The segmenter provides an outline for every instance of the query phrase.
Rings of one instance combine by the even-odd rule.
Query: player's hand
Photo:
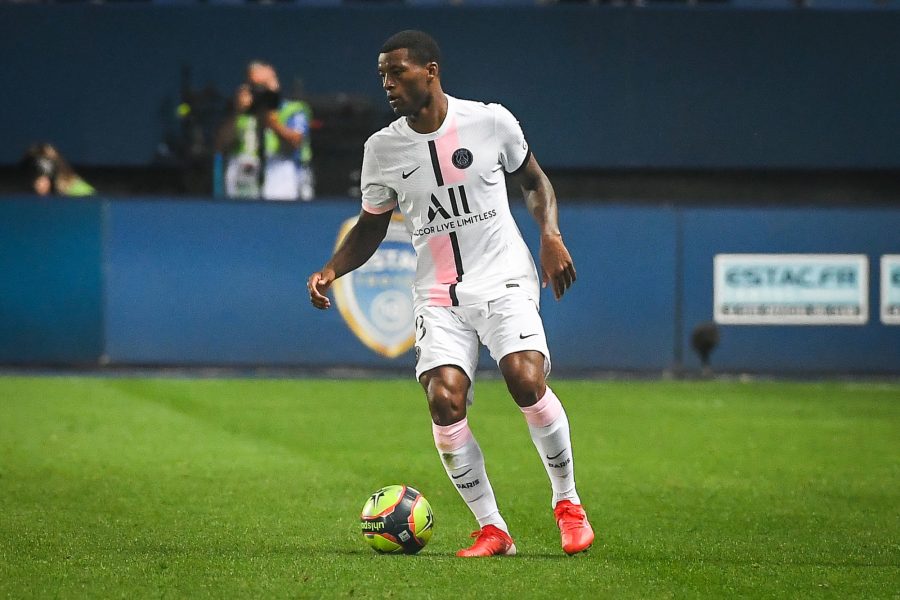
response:
[[[542,273],[542,287],[552,286],[555,297],[558,301],[576,280],[576,273],[572,259],[560,235],[545,234],[541,236],[540,258]]]
[[[275,129],[279,129],[280,123],[279,118],[279,114],[277,110],[269,110],[265,115],[266,125],[270,128]]]
[[[308,279],[307,286],[309,293],[311,302],[316,308],[324,310],[330,308],[331,302],[329,298],[325,295],[336,277],[333,270],[327,268],[312,274]]]

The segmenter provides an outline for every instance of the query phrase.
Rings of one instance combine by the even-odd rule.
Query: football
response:
[[[363,507],[361,515],[361,530],[366,541],[376,552],[383,553],[400,552],[410,554],[418,553],[428,542],[432,536],[434,522],[432,510],[426,498],[414,488],[404,485],[392,485],[381,488],[370,496]]]

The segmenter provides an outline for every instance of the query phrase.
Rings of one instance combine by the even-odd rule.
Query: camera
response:
[[[20,165],[28,171],[30,177],[35,178],[44,176],[53,179],[57,174],[59,170],[59,164],[55,157],[57,152],[48,144],[44,143],[35,143],[30,146],[23,156]]]
[[[40,156],[33,159],[31,166],[35,176],[45,176],[52,179],[55,177],[57,170],[57,163],[48,157]]]
[[[281,100],[280,94],[262,85],[253,85],[250,89],[252,97],[252,103],[250,109],[253,112],[278,110]]]

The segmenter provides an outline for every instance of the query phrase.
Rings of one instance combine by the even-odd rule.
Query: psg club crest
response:
[[[414,343],[413,304],[412,287],[416,270],[416,255],[402,216],[395,213],[392,217],[385,239],[371,258],[364,265],[336,280],[333,286],[336,304],[340,314],[353,332],[365,345],[382,356],[394,358],[410,350]],[[338,235],[337,246],[357,221],[355,217],[343,222]]]
[[[466,169],[473,163],[473,155],[467,148],[460,148],[453,152],[451,159],[453,165],[459,169]]]

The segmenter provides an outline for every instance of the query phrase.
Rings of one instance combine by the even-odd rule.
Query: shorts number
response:
[[[415,323],[415,327],[417,332],[417,341],[420,341],[424,336],[426,332],[426,328],[424,322],[424,316],[420,315],[416,317]]]

